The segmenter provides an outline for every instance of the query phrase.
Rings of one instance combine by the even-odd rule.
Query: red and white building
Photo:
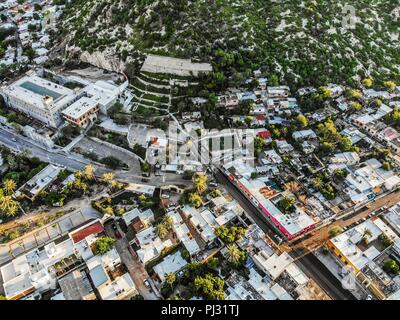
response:
[[[264,181],[260,179],[255,179],[253,180],[239,174],[233,165],[229,164],[224,167],[224,172],[231,182],[235,184],[237,188],[241,191],[252,204],[259,209],[270,223],[274,225],[287,240],[291,240],[311,230],[316,226],[317,222],[303,211],[299,209],[295,213],[287,214],[280,211],[274,204],[271,199],[279,194],[279,192],[266,185]]]

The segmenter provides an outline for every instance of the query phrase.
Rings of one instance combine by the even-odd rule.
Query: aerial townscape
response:
[[[2,0],[0,7],[0,300],[391,300],[400,300],[400,4],[388,0],[316,1],[228,0],[224,1],[52,0]]]

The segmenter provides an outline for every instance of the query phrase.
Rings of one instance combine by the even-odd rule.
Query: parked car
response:
[[[274,235],[274,237],[278,242],[279,244],[284,241],[283,240],[279,235]]]
[[[115,232],[115,230],[119,230],[118,229],[115,223],[112,224],[112,228]]]
[[[367,300],[372,300],[373,299],[372,295],[368,295],[366,299]]]
[[[122,237],[120,232],[117,230],[116,231],[115,229],[114,234],[117,239],[120,239]]]
[[[145,278],[144,282],[143,282],[146,287],[147,288],[151,288],[151,286],[147,278],[146,280]]]

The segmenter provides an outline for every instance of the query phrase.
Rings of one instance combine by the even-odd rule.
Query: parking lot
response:
[[[130,169],[137,170],[137,172],[140,172],[140,165],[138,160],[132,153],[127,150],[126,152],[117,148],[113,148],[104,144],[98,142],[89,138],[85,137],[76,145],[74,150],[83,153],[92,153],[96,154],[100,158],[107,157],[111,156],[116,158],[128,165]]]

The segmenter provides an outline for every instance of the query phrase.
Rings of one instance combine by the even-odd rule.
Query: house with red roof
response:
[[[271,137],[271,135],[270,131],[266,130],[263,131],[259,132],[258,131],[258,136],[264,139],[267,139]]]

